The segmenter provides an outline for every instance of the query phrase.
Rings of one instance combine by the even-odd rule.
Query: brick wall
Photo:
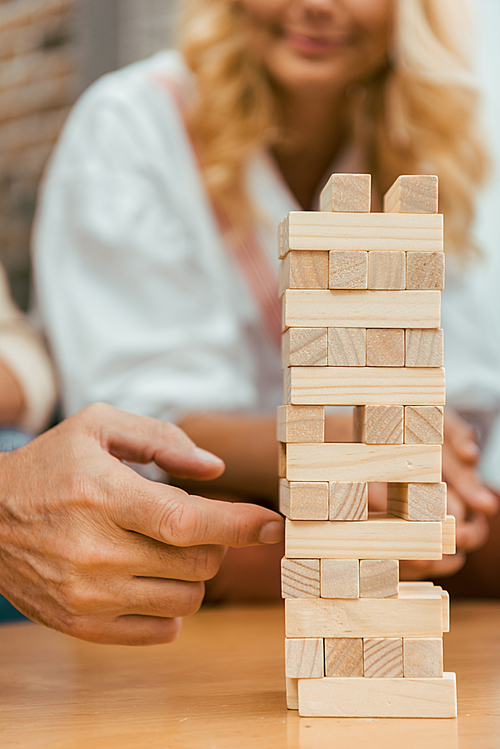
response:
[[[76,87],[76,43],[73,31],[73,10],[76,0],[0,0],[0,259],[8,269],[14,295],[21,306],[26,306],[28,291],[29,263],[29,237],[38,183],[44,167],[74,98]]]

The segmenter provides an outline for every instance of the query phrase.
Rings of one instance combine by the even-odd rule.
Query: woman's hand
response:
[[[204,596],[204,581],[215,575],[229,546],[238,547],[276,543],[283,538],[283,519],[275,513],[255,505],[220,502],[192,496],[177,488],[147,481],[120,461],[146,463],[153,461],[170,474],[204,481],[222,474],[224,462],[200,449],[180,430],[173,425],[120,412],[108,406],[91,406],[20,449],[0,456],[0,590],[20,611],[36,621],[76,637],[100,643],[147,644],[173,641],[179,632],[180,618],[197,610]]]
[[[444,555],[441,561],[422,561],[400,562],[401,577],[405,579],[420,579],[425,576],[448,576],[456,573],[465,563],[467,553],[479,549],[486,543],[489,533],[487,517],[495,514],[498,509],[498,501],[494,494],[482,483],[476,469],[480,458],[480,452],[474,437],[473,429],[451,409],[445,412],[445,428],[443,452],[443,479],[448,485],[448,513],[456,517],[457,554],[453,555]]]

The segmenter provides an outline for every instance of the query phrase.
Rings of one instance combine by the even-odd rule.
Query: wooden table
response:
[[[240,747],[274,749],[378,749],[500,749],[500,603],[457,603],[452,609],[452,631],[445,641],[446,669],[458,671],[459,720],[387,720],[307,719],[285,709],[283,666],[283,615],[281,605],[209,608],[185,621],[181,637],[175,644],[141,649],[91,645],[29,623],[0,627],[0,747],[30,749],[236,749]]]

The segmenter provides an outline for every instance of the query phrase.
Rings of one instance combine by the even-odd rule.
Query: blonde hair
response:
[[[470,62],[471,34],[467,0],[397,0],[393,50],[389,51],[390,65],[352,97],[352,135],[362,150],[378,193],[382,196],[400,174],[436,173],[440,180],[440,209],[446,215],[446,251],[463,256],[473,247],[471,232],[476,192],[484,179],[487,161],[478,121],[479,97]],[[186,7],[181,29],[181,49],[187,64],[196,76],[198,96],[189,117],[189,126],[199,152],[204,181],[212,201],[238,223],[250,220],[251,206],[243,185],[244,166],[249,156],[259,147],[279,142],[281,136],[279,111],[272,85],[263,66],[247,43],[244,25],[236,5],[229,0],[185,0]]]

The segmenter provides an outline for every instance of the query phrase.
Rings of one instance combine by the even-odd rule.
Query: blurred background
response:
[[[45,165],[72,103],[89,84],[103,74],[145,57],[171,44],[178,0],[0,0],[0,260],[7,268],[14,297],[23,310],[27,307],[29,295],[29,238],[38,184]]]
[[[29,237],[38,184],[44,167],[72,103],[89,84],[103,74],[145,57],[174,43],[175,19],[182,0],[0,0],[0,260],[7,267],[14,297],[23,310],[27,307],[29,295]],[[478,70],[485,93],[485,117],[495,158],[493,178],[479,206],[479,212],[482,216],[480,242],[491,254],[479,271],[481,284],[496,306],[500,326],[500,296],[497,289],[500,270],[500,185],[498,164],[500,160],[500,87],[498,81],[500,70],[500,0],[475,0],[478,22]]]

